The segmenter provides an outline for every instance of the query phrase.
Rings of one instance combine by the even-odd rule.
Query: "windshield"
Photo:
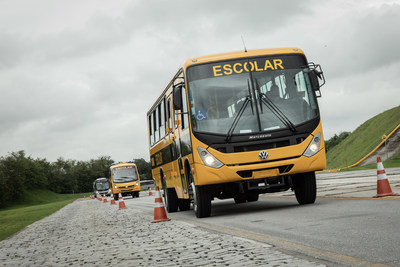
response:
[[[316,100],[310,82],[307,70],[300,67],[306,65],[304,57],[297,55],[283,55],[281,56],[252,58],[199,65],[188,68],[188,78],[192,126],[194,131],[222,134],[243,134],[283,129],[295,130],[295,126],[317,117],[318,111]]]
[[[100,191],[104,190],[108,190],[109,189],[109,185],[108,181],[104,180],[102,181],[96,181],[95,184],[96,189]]]
[[[128,166],[130,167],[122,167],[113,169],[113,181],[117,183],[126,183],[136,181],[138,180],[137,172],[136,171],[136,167],[132,166]]]

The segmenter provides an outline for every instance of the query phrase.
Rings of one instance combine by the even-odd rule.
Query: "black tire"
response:
[[[317,189],[316,188],[316,180],[315,173],[311,172],[309,173],[298,174],[293,177],[292,178],[293,187],[295,194],[297,200],[300,205],[309,204],[311,204],[315,202]]]
[[[246,195],[242,194],[234,196],[234,200],[236,204],[240,204],[245,203],[247,199]]]
[[[140,195],[140,193],[141,192],[137,191],[136,190],[135,195],[138,199]]]
[[[185,211],[190,210],[190,199],[178,199],[178,204],[180,212],[181,211]]]
[[[193,193],[194,197],[193,206],[196,217],[199,218],[209,217],[211,214],[211,198],[205,186],[197,186],[192,182]]]
[[[164,178],[162,184],[163,188],[163,192],[164,204],[166,209],[168,213],[177,212],[178,210],[178,199],[174,188],[167,188],[166,185]]]
[[[114,194],[116,195],[112,195],[114,196],[114,200],[117,201],[118,201],[119,197],[118,194]]]
[[[259,194],[257,193],[247,193],[246,197],[248,202],[253,202],[258,201],[259,197]]]

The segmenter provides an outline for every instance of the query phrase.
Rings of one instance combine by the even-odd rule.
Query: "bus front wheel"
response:
[[[295,194],[297,200],[300,205],[307,204],[311,204],[315,202],[316,198],[316,179],[315,174],[314,172],[310,172],[308,173],[304,173],[295,175],[292,179],[293,187]]]
[[[211,214],[211,198],[208,192],[206,187],[202,186],[196,186],[192,181],[193,197],[193,208],[197,218],[209,217]]]

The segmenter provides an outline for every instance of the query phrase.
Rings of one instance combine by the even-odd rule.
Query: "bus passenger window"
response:
[[[150,142],[152,146],[154,143],[154,115],[153,115],[154,113],[152,112],[149,117],[149,122],[150,126],[149,124],[150,132]]]
[[[158,129],[158,115],[157,108],[156,108],[153,113],[154,117],[154,143],[158,143],[157,142],[160,137],[160,135]]]
[[[166,124],[165,107],[165,99],[164,97],[161,103],[160,109],[161,115],[161,124],[160,129],[161,137],[164,137],[166,134]]]
[[[188,111],[186,95],[186,91],[184,87],[182,87],[182,103],[183,107],[181,119],[182,119],[182,129],[187,128],[189,125]]]
[[[172,114],[171,109],[171,99],[172,98],[168,99],[167,108],[168,125],[168,128],[172,129],[172,119],[171,112]]]

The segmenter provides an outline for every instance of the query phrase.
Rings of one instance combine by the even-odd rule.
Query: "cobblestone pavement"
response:
[[[0,266],[103,266],[107,265],[130,266],[278,266],[325,266],[320,262],[312,259],[289,255],[268,244],[211,231],[186,222],[175,220],[156,223],[151,223],[154,217],[145,212],[131,208],[119,210],[118,206],[112,206],[96,200],[81,200],[71,204],[51,215],[31,225],[14,235],[0,242]]]

